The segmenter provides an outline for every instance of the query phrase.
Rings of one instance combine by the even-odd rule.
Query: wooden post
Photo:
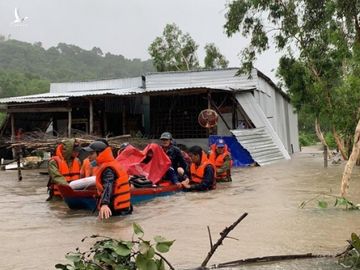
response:
[[[21,156],[20,151],[21,153],[21,148],[17,147],[12,147],[12,151],[13,159],[16,159],[17,163],[18,179],[20,181],[22,180],[21,165],[20,160]],[[15,141],[16,136],[15,131],[15,117],[14,113],[11,113],[11,143],[14,143]]]
[[[210,102],[213,106],[214,109],[222,120],[227,128],[230,130],[231,130],[230,126],[229,125],[224,118],[219,110],[212,101],[211,99]]]
[[[21,164],[21,149],[20,152],[18,148],[16,159],[17,159],[17,165],[18,177],[18,181],[21,181],[22,179]]]
[[[70,139],[71,135],[72,119],[72,113],[70,109],[68,112],[68,136]]]
[[[324,168],[327,168],[328,166],[328,148],[325,144],[324,146]]]
[[[92,135],[93,133],[94,122],[93,121],[93,103],[92,99],[89,99],[89,134]]]
[[[211,109],[211,93],[209,90],[207,94],[208,105],[208,109]]]
[[[10,114],[11,128],[11,143],[14,143],[15,141],[15,117],[14,113],[12,113]],[[12,153],[13,159],[16,159],[16,151],[14,147],[12,147]]]
[[[124,107],[123,106],[122,117],[122,131],[123,135],[126,134],[126,112]]]
[[[208,107],[208,109],[211,109],[211,93],[209,90],[207,93]],[[212,132],[211,128],[207,128],[207,137],[209,137],[212,133]]]
[[[103,115],[103,126],[104,130],[103,130],[105,138],[108,134],[107,135],[108,129],[107,120],[106,113],[104,110]]]
[[[15,140],[15,120],[14,113],[12,113],[10,114],[11,120],[11,142],[14,142]]]

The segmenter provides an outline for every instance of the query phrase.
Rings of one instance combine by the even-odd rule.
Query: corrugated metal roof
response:
[[[231,130],[232,134],[236,137],[237,141],[247,150],[248,150],[252,158],[261,166],[265,165],[281,160],[285,159],[278,147],[273,141],[270,135],[266,131],[266,127],[259,127],[261,128],[247,129],[243,129]]]
[[[121,96],[153,92],[182,90],[199,88],[214,89],[227,91],[246,90],[258,89],[257,77],[258,73],[256,69],[253,70],[250,78],[246,75],[236,76],[237,68],[227,68],[229,69],[206,70],[179,72],[169,72],[149,73],[144,76],[145,80],[144,86],[141,77],[85,82],[51,83],[50,88],[50,92],[37,95],[15,97],[0,99],[0,104],[13,103],[40,102],[67,101],[70,98],[76,97],[93,96],[111,94]]]
[[[249,90],[257,88],[257,72],[254,68],[250,78],[246,75],[236,76],[237,68],[228,68],[230,69],[210,70],[191,71],[183,72],[172,72],[150,73],[145,76],[146,80],[146,92],[159,91],[170,91],[179,89],[203,88],[225,90]]]
[[[74,91],[63,93],[48,93],[33,95],[16,97],[6,98],[0,99],[0,104],[15,103],[24,103],[41,102],[66,101],[70,98],[79,97],[91,96],[106,95],[114,95],[121,96],[134,95],[139,94],[144,92],[144,90],[140,88],[132,88],[128,89],[121,89],[89,91]]]
[[[127,78],[107,80],[92,81],[80,82],[75,82],[55,83],[51,83],[50,88],[50,93],[78,92],[83,91],[105,90],[116,89],[141,88],[142,84],[142,77],[135,77],[133,78]]]

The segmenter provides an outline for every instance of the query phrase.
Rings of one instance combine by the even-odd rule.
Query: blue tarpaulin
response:
[[[234,136],[224,136],[210,135],[209,138],[209,146],[215,143],[217,139],[221,138],[224,139],[224,140],[227,145],[232,157],[234,167],[243,167],[248,166],[254,162],[249,152],[244,148],[241,145]]]

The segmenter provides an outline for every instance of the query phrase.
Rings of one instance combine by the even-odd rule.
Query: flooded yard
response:
[[[215,191],[203,193],[179,193],[169,197],[164,197],[136,206],[132,215],[125,217],[115,217],[103,222],[98,221],[92,212],[69,210],[62,201],[46,202],[46,190],[47,176],[40,175],[38,170],[23,171],[23,181],[17,182],[17,171],[0,171],[0,238],[2,243],[0,247],[0,269],[54,269],[55,263],[66,262],[64,254],[77,248],[86,249],[90,244],[80,242],[83,237],[97,234],[126,239],[131,239],[133,221],[139,223],[145,230],[145,239],[151,239],[157,234],[176,241],[166,256],[176,269],[181,269],[199,266],[205,257],[209,249],[207,225],[210,226],[214,242],[219,237],[218,233],[231,224],[245,212],[250,213],[229,235],[239,240],[227,239],[210,260],[209,265],[245,258],[275,255],[308,253],[323,254],[334,254],[343,250],[352,232],[360,233],[360,212],[331,207],[333,199],[328,200],[330,206],[327,210],[318,208],[316,202],[310,203],[302,210],[298,206],[301,202],[309,199],[322,192],[338,194],[344,163],[340,165],[330,165],[327,169],[323,168],[322,157],[319,153],[298,153],[289,161],[283,161],[269,166],[235,169],[232,183],[219,184]],[[246,266],[238,269],[337,269],[332,260],[297,260],[266,265]],[[351,181],[348,198],[355,203],[360,203],[360,170],[356,167]]]

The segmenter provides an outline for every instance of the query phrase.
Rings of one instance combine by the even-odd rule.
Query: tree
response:
[[[151,60],[143,61],[128,59],[121,55],[107,54],[104,56],[100,48],[95,47],[90,50],[85,50],[73,45],[63,43],[59,43],[57,47],[52,47],[46,50],[42,46],[40,42],[32,44],[15,40],[7,40],[0,43],[0,69],[6,71],[13,72],[17,72],[37,75],[42,79],[54,82],[73,81],[92,80],[129,77],[138,76],[146,72],[151,72],[155,70]]]
[[[41,93],[48,92],[50,84],[49,81],[41,79],[37,76],[30,74],[26,74],[18,72],[0,71],[0,98],[16,96],[36,94]]]
[[[306,107],[314,116],[318,124],[323,118],[332,128],[339,147],[342,147],[338,130],[345,140],[351,136],[348,129],[343,127],[355,126],[359,119],[359,115],[345,118],[350,122],[344,125],[343,120],[339,122],[339,115],[344,115],[344,106],[346,86],[349,81],[357,73],[357,67],[360,63],[357,56],[357,48],[360,44],[360,35],[359,18],[360,2],[356,0],[343,1],[327,0],[291,0],[287,1],[281,0],[276,1],[268,0],[236,0],[229,4],[226,19],[225,29],[228,37],[240,31],[244,36],[250,37],[250,45],[242,51],[242,67],[239,72],[249,72],[253,67],[253,63],[257,55],[268,49],[270,43],[274,43],[278,50],[283,50],[285,54],[280,62],[279,74],[288,88],[291,97],[298,109]],[[359,106],[360,98],[353,94],[354,99],[350,101],[353,106]],[[355,85],[357,90],[360,85]],[[355,155],[358,151],[352,151]],[[347,173],[347,177],[351,174]]]
[[[208,43],[210,44],[206,44],[205,49],[206,55],[204,60],[205,68],[213,69],[214,68],[225,68],[227,67],[229,62],[227,60],[220,52],[218,48],[216,47],[214,43]]]
[[[183,33],[176,24],[167,24],[164,29],[162,37],[156,37],[149,47],[148,50],[153,60],[154,65],[157,71],[172,71],[191,70],[198,67],[199,65],[196,53],[198,46],[188,33],[183,34]]]

